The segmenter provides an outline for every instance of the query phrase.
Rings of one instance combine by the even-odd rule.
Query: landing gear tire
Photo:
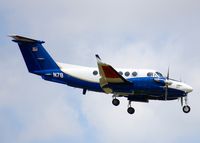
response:
[[[189,113],[191,109],[190,110],[190,106],[186,105],[184,106],[183,107],[183,112],[185,113]]]
[[[135,113],[135,109],[133,107],[129,107],[127,110],[128,113],[130,114],[134,114]]]
[[[117,106],[121,103],[120,102],[119,100],[115,98],[115,99],[112,100],[112,104],[115,106]]]

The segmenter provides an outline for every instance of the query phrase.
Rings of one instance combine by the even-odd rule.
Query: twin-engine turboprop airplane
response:
[[[183,107],[183,112],[187,113],[190,112],[190,108],[187,103],[187,97],[188,93],[192,92],[192,87],[182,82],[174,80],[169,78],[169,69],[166,78],[159,72],[154,70],[138,69],[115,69],[110,65],[103,62],[98,55],[96,55],[98,68],[85,67],[81,66],[66,64],[55,62],[42,45],[45,42],[20,36],[15,35],[9,37],[12,37],[14,42],[18,43],[19,47],[24,59],[29,72],[41,76],[45,80],[69,85],[70,86],[83,89],[83,94],[86,94],[86,90],[98,92],[102,92],[108,94],[112,94],[112,105],[118,106],[121,102],[116,98],[121,97],[125,97],[129,100],[127,112],[132,114],[136,111],[131,105],[131,101],[140,102],[149,102],[149,100],[160,100],[165,101],[170,100],[181,99],[181,104]]]

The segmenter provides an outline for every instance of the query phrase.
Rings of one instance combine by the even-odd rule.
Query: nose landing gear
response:
[[[184,106],[183,107],[183,112],[185,113],[189,113],[191,109],[190,110],[190,106],[186,105]]]
[[[184,107],[182,109],[184,113],[189,113],[191,109],[189,105],[188,107],[187,101],[188,102],[187,96],[184,97],[185,105],[183,106],[183,97],[181,97],[181,106],[182,106]]]

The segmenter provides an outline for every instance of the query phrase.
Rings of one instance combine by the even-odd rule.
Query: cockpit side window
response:
[[[159,72],[156,72],[156,75],[161,78],[164,76]]]

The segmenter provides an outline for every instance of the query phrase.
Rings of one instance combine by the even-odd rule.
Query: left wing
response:
[[[117,91],[117,92],[121,92],[120,89],[121,87],[121,89],[125,87],[127,87],[127,85],[132,85],[132,83],[127,80],[118,73],[112,66],[102,62],[100,57],[97,55],[96,54],[98,69],[99,69],[99,73],[101,77],[100,80],[99,78],[101,88],[107,93],[113,93]],[[119,87],[117,90],[116,87]]]

